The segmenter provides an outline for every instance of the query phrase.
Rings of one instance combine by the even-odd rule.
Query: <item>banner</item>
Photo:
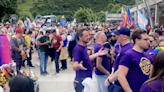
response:
[[[67,23],[65,18],[63,14],[62,17],[60,21],[60,25],[62,26],[66,26]]]
[[[3,64],[7,64],[12,63],[11,54],[10,43],[6,35],[7,34],[0,34],[0,66]]]

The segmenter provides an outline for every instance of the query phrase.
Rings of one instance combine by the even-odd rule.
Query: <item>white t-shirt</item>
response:
[[[69,35],[67,36],[67,40],[71,41],[72,37],[73,36]]]

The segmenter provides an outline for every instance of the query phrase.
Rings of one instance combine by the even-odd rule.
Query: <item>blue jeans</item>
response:
[[[60,50],[59,52],[56,52],[56,50],[54,50],[55,56],[54,57],[56,68],[56,73],[59,73],[59,62],[58,62],[60,54]]]
[[[84,86],[82,84],[82,80],[83,82],[84,78],[75,78],[74,83],[74,87],[76,92],[83,92],[84,90]]]
[[[96,76],[97,82],[97,92],[108,92],[108,91],[105,87],[104,85],[105,81],[108,77],[107,75],[98,75],[94,73],[95,78]]]
[[[40,58],[40,51],[38,45],[36,45],[36,48],[38,52],[39,60]]]
[[[46,72],[47,64],[48,59],[48,55],[45,55],[46,52],[40,52],[40,73]],[[43,67],[43,63],[44,65],[44,72],[42,68]]]
[[[16,62],[16,70],[19,71],[20,71],[22,65],[24,61],[13,61]]]

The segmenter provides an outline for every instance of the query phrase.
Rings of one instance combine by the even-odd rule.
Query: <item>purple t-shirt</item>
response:
[[[127,74],[126,78],[130,86],[133,91],[139,92],[140,89],[142,85],[145,81],[149,79],[151,65],[152,63],[149,56],[148,55],[147,56],[145,52],[141,53],[138,52],[132,49],[131,49],[127,51],[126,51],[122,57],[120,61],[120,65],[123,65],[129,68],[128,74]]]
[[[110,72],[110,63],[108,58],[107,55],[102,55],[104,56],[99,56],[103,58],[102,61],[102,65],[106,70]],[[97,53],[103,46],[100,44],[96,43],[94,46],[94,52]],[[106,75],[100,71],[100,70],[96,68],[95,71],[96,74],[99,75]],[[96,59],[94,59],[95,67],[96,65]],[[104,48],[103,47],[103,49],[104,49]]]
[[[131,43],[129,43],[123,46],[122,47],[120,51],[117,55],[113,65],[114,69],[114,73],[118,68],[119,64],[121,58],[125,52],[132,48],[133,48],[133,44]],[[115,84],[118,86],[121,86],[118,80],[116,82],[115,80]]]
[[[129,43],[123,46],[122,47],[120,51],[119,53],[118,51],[118,53],[114,62],[113,68],[114,66],[114,72],[118,69],[119,63],[122,56],[126,51],[133,48],[133,44],[131,43]]]
[[[143,85],[142,86],[140,90],[140,92],[162,92],[162,79],[159,79],[152,81],[148,83],[146,83]],[[152,90],[152,88],[153,88],[153,89]],[[155,90],[154,91],[154,89],[155,89]]]
[[[85,46],[85,47],[78,44],[77,44],[74,49],[73,51],[73,55],[74,61],[76,61],[80,63],[82,61],[83,61],[83,65],[86,69],[87,67],[87,70],[80,70],[76,71],[76,78],[82,78],[91,77],[92,79],[92,71],[91,62],[89,56],[87,52],[87,46]]]
[[[118,52],[119,54],[119,49],[122,49],[118,47],[120,46],[119,45],[118,43],[115,47],[115,53],[117,57]],[[115,58],[116,58],[116,57],[115,57]]]
[[[146,51],[146,55],[147,53],[150,57],[150,53],[151,55],[152,53],[155,48],[151,47]]]

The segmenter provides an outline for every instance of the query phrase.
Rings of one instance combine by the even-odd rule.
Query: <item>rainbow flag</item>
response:
[[[103,26],[102,29],[103,33],[105,30]]]
[[[64,15],[63,14],[61,19],[65,19]]]
[[[134,27],[135,25],[135,24],[132,18],[129,7],[128,7],[127,11],[128,15],[128,23],[129,27]]]
[[[124,13],[124,17],[125,19],[123,25],[124,26],[126,27],[128,21],[128,17],[127,8],[125,8]]]
[[[22,69],[21,72],[23,75],[27,76],[27,75]]]
[[[8,64],[12,63],[11,54],[10,43],[8,39],[6,34],[0,34],[0,66],[3,64]]]

